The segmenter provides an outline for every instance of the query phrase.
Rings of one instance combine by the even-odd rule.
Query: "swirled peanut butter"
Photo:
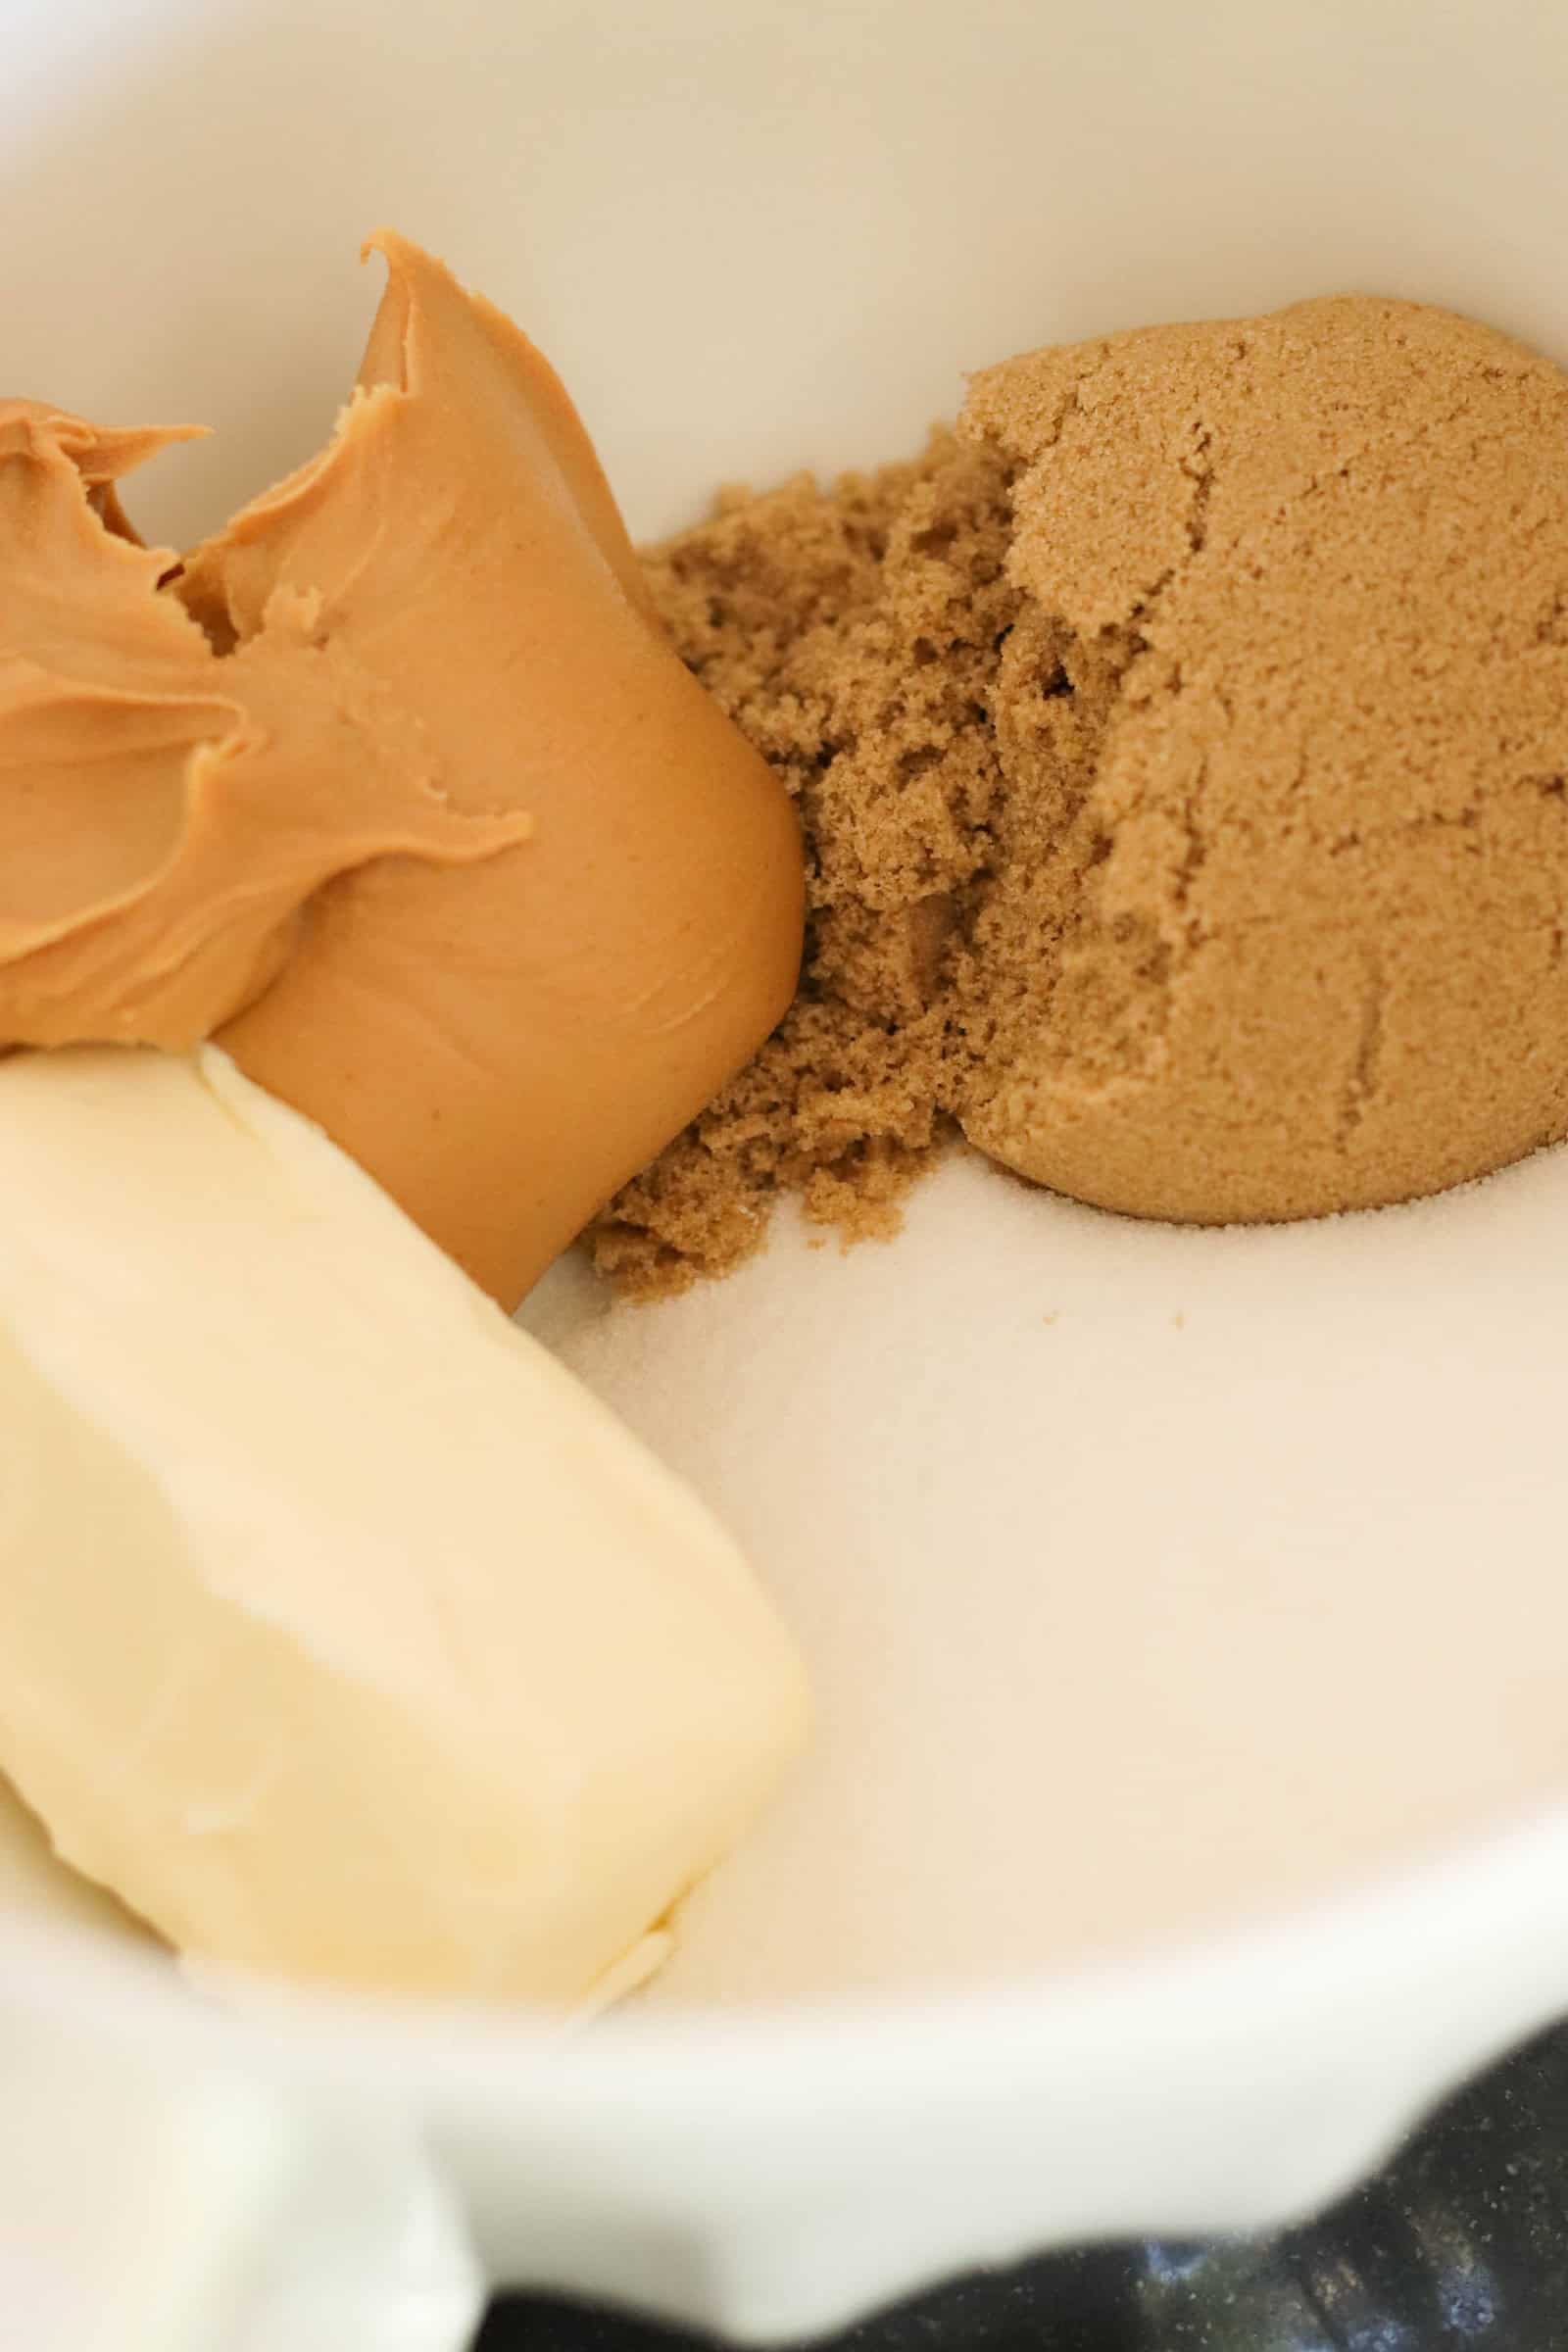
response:
[[[331,878],[394,851],[427,862],[482,858],[528,835],[528,819],[515,810],[472,818],[449,806],[428,760],[394,721],[349,649],[314,643],[307,612],[280,605],[266,639],[222,662],[176,600],[159,590],[173,559],[133,543],[112,499],[115,477],[183,432],[110,433],[28,402],[0,406],[0,1033],[6,1045],[55,1046],[87,1040],[191,1047],[243,1008],[272,980],[298,940],[305,906]]]
[[[798,831],[783,789],[679,662],[651,612],[624,528],[587,437],[554,372],[516,328],[414,246],[382,233],[390,277],[353,395],[326,451],[247,509],[186,562],[134,541],[113,485],[129,467],[183,432],[106,432],[33,403],[0,406],[0,1045],[138,1042],[181,1050],[214,1034],[254,1080],[316,1119],[490,1291],[509,1305],[611,1193],[682,1126],[765,1035],[791,999],[800,952],[803,883]]]

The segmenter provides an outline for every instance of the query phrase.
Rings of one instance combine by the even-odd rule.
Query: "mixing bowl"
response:
[[[1568,18],[1543,0],[1102,1],[1095,10],[1023,0],[450,0],[443,9],[386,2],[11,0],[0,99],[6,387],[111,419],[205,419],[219,436],[161,465],[135,508],[145,530],[180,543],[316,446],[350,376],[374,289],[355,269],[360,236],[390,219],[520,318],[571,384],[639,533],[688,518],[717,481],[871,461],[908,448],[958,399],[961,369],[1023,346],[1148,320],[1252,311],[1328,289],[1377,290],[1453,305],[1568,358],[1568,154],[1561,137]],[[1271,1898],[1143,1948],[1085,1949],[1029,1979],[642,2009],[570,2035],[527,2016],[385,2009],[270,1989],[220,2000],[56,1871],[21,1817],[9,1827],[0,1916],[0,2306],[19,2341],[75,2352],[457,2352],[491,2281],[576,2287],[760,2338],[825,2328],[959,2266],[1123,2230],[1180,2235],[1272,2224],[1341,2189],[1458,2077],[1568,2003],[1568,1817],[1544,1783],[1532,1806],[1383,1830],[1342,1885],[1271,1880]],[[1312,1301],[1313,1374],[1231,1288],[1225,1326],[1310,1447],[1336,1361],[1373,1363],[1406,1478],[1427,1477],[1433,1530],[1459,1497],[1442,1583],[1449,1643],[1507,1609],[1528,1651],[1529,1594],[1498,1564],[1556,1558],[1565,1478],[1551,1412],[1565,1164],[1554,1154],[1446,1205],[1438,1248]],[[1506,1737],[1509,1642],[1478,1643],[1490,1665],[1445,1682],[1420,1627],[1345,1600],[1356,1707],[1414,1675]],[[780,1267],[802,1268],[802,1347],[834,1348],[827,1266],[787,1222],[755,1279],[758,1396]],[[566,1276],[533,1314],[636,1417],[636,1401]],[[733,1517],[749,1510],[741,1398],[728,1448],[720,1397],[689,1463]],[[1371,1463],[1343,1512],[1370,1558],[1408,1536]],[[1146,1418],[1191,1377],[1157,1348],[1132,1351],[1127,1376]],[[717,1307],[665,1323],[692,1383]],[[1246,1499],[1247,1449],[1214,1449],[1211,1493]],[[1313,1731],[1328,1757],[1345,1736],[1336,1685]],[[1076,1328],[1093,1336],[1099,1291],[1080,1270]],[[1191,1259],[1182,1303],[1200,1323],[1208,1276]],[[1042,1575],[1092,1569],[1042,1539]],[[1486,1403],[1461,1460],[1463,1385]],[[1018,1870],[1051,1868],[1049,1821]],[[1291,1514],[1255,1526],[1265,1562]],[[805,1429],[803,1460],[825,1460],[820,1421]]]

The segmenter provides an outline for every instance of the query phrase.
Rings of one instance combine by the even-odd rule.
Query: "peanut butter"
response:
[[[116,476],[184,432],[109,433],[32,403],[0,406],[0,1035],[8,1046],[127,1041],[187,1049],[243,1008],[270,982],[296,943],[305,905],[332,877],[396,850],[419,859],[485,858],[529,831],[516,811],[473,818],[453,809],[346,648],[314,643],[305,612],[280,609],[266,639],[222,663],[177,601],[158,589],[173,559],[134,544],[111,499]]]
[[[796,824],[783,789],[681,664],[662,632],[594,450],[555,374],[518,330],[416,247],[381,233],[390,275],[354,393],[326,449],[188,559],[136,544],[113,485],[130,466],[190,430],[106,432],[32,403],[0,407],[0,1044],[146,1043],[181,1051],[214,1034],[252,1078],[316,1120],[507,1305],[622,1181],[671,1138],[760,1043],[791,1000],[800,953],[804,878]]]

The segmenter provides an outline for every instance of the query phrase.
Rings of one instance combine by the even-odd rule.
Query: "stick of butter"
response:
[[[804,1736],[807,1708],[798,1655],[741,1558],[699,1503],[542,1349],[514,1328],[345,1154],[209,1047],[188,1059],[128,1048],[19,1054],[0,1063],[0,1762],[70,1864],[115,1891],[175,1945],[218,1965],[405,1991],[458,1991],[570,2004],[613,1969],[746,1828]]]

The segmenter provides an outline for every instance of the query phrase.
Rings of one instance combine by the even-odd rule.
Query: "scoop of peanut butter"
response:
[[[378,236],[391,274],[354,392],[326,450],[187,559],[138,545],[118,504],[117,478],[186,429],[107,432],[34,403],[0,404],[0,1046],[133,1041],[178,1050],[215,1035],[251,1077],[320,1123],[485,1287],[510,1305],[621,1181],[662,1148],[746,1059],[791,1001],[801,949],[803,875],[796,822],[782,788],[677,660],[651,612],[631,546],[587,436],[555,374],[518,330],[405,240]]]

